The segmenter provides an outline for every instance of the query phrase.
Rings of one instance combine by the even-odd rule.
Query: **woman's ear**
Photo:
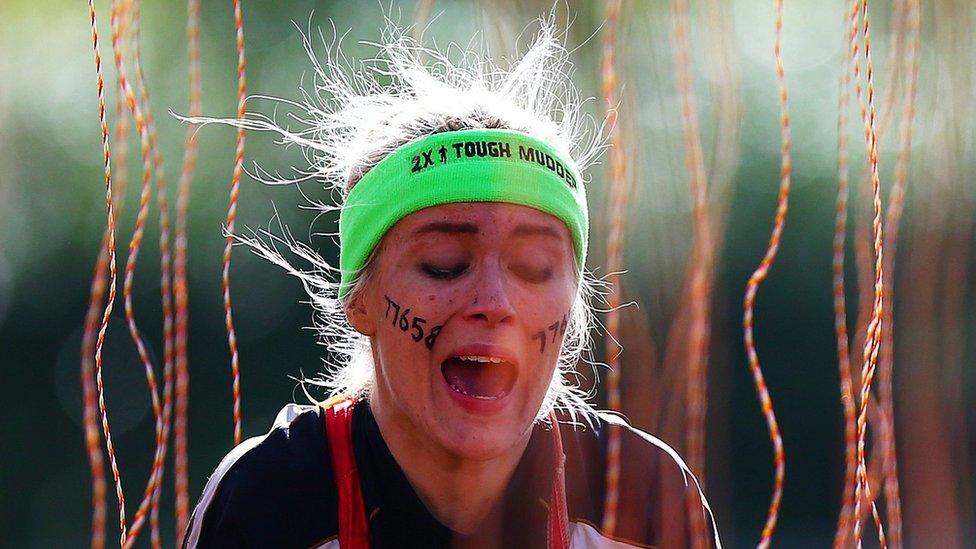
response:
[[[356,291],[345,304],[345,314],[348,322],[358,332],[368,337],[376,334],[376,325],[375,320],[371,314],[368,305],[365,291]]]

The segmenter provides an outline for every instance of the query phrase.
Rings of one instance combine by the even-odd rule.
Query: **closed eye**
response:
[[[511,269],[516,275],[530,283],[542,283],[551,279],[553,275],[553,268],[549,266],[539,267],[522,264],[516,264],[511,267]]]
[[[467,264],[461,264],[454,266],[443,267],[425,263],[421,265],[421,269],[426,275],[436,279],[447,280],[453,279],[461,275],[467,270],[468,266]]]

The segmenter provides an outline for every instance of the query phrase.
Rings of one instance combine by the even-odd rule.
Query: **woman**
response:
[[[468,51],[457,64],[446,55],[419,47],[391,23],[384,35],[379,61],[350,79],[336,63],[316,64],[316,94],[307,96],[308,127],[294,132],[260,116],[239,122],[252,129],[273,130],[310,151],[316,177],[341,192],[339,283],[330,282],[331,266],[304,246],[291,242],[292,249],[317,267],[310,273],[292,268],[273,247],[253,238],[247,243],[303,281],[318,309],[322,338],[340,360],[324,382],[335,397],[317,406],[286,406],[267,435],[246,441],[231,452],[211,475],[184,539],[187,547],[638,547],[683,544],[687,540],[684,496],[687,470],[670,448],[614,416],[595,412],[568,377],[587,349],[590,320],[585,272],[588,222],[583,172],[602,148],[601,136],[579,114],[580,102],[566,72],[569,59],[545,20],[535,43],[509,72]],[[602,529],[607,424],[624,429],[621,510],[613,533]],[[393,82],[380,86],[377,74]]]

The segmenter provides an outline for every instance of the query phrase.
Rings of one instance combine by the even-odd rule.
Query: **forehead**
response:
[[[486,202],[484,203],[463,203],[439,205],[415,212],[399,221],[390,232],[391,236],[403,238],[415,238],[425,235],[481,235],[492,239],[501,238],[515,234],[546,236],[565,243],[572,249],[572,242],[568,227],[562,221],[551,215],[531,207],[505,203]]]

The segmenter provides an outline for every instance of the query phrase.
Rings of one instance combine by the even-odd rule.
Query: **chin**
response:
[[[448,420],[437,423],[435,436],[446,450],[461,459],[479,461],[487,461],[503,455],[520,445],[524,436],[531,428],[533,417],[528,420],[525,426],[514,424],[508,421],[493,422],[480,418],[473,420],[461,414],[456,414]]]
[[[436,399],[437,418],[430,424],[432,438],[438,441],[447,451],[461,459],[474,460],[490,460],[509,452],[523,444],[531,432],[542,398],[534,399],[526,395],[524,391],[517,388],[500,402],[479,403],[459,402],[457,395],[447,394],[438,395],[445,397]],[[540,401],[533,407],[531,403],[535,400]],[[480,409],[478,404],[485,404]]]

